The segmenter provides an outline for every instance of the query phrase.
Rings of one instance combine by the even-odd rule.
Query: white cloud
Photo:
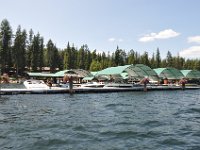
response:
[[[122,42],[125,41],[121,38],[118,39],[114,38],[109,38],[108,41],[111,42]]]
[[[146,35],[138,40],[141,42],[147,42],[154,41],[154,37]]]
[[[200,36],[195,36],[191,37],[188,37],[188,43],[196,43],[200,44]]]
[[[117,40],[114,38],[109,38],[108,40],[109,42],[113,42]]]
[[[124,40],[120,38],[121,39],[118,39],[119,42],[123,42]]]
[[[200,57],[200,46],[191,46],[193,47],[189,47],[189,48],[179,52],[179,55],[183,57],[187,57],[198,58]]]
[[[151,33],[144,36],[139,39],[140,42],[149,42],[153,41],[157,39],[166,39],[175,37],[180,35],[180,33],[176,32],[171,29],[168,29],[161,31],[157,33]]]

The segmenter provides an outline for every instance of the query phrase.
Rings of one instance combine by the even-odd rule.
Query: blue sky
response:
[[[32,28],[35,34],[38,32],[45,38],[45,44],[51,38],[58,48],[65,48],[68,42],[73,43],[78,49],[85,43],[92,50],[96,49],[98,51],[112,52],[116,50],[117,45],[122,49],[124,49],[128,52],[131,48],[141,54],[146,50],[150,56],[159,48],[162,58],[166,57],[167,51],[171,51],[173,56],[179,55],[188,58],[200,58],[200,8],[199,10],[200,0],[0,0],[1,5],[0,14],[0,22],[5,18],[7,18],[15,34],[18,25],[20,25],[28,31]]]

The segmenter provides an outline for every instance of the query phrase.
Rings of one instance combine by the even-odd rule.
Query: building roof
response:
[[[168,68],[158,68],[153,70],[157,73],[157,74],[159,77],[164,79],[165,78],[175,80],[183,78],[184,76],[180,70],[170,67]]]
[[[184,76],[185,77],[191,79],[199,79],[200,77],[200,71],[194,70],[181,70],[181,71]]]

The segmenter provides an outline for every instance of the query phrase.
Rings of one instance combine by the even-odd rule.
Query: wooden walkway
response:
[[[25,94],[54,94],[75,93],[100,93],[117,92],[121,92],[138,91],[143,91],[144,89],[143,87],[139,87],[125,88],[89,88],[82,88],[78,87],[80,88],[74,88],[72,92],[68,89],[63,88],[59,88],[43,89],[0,89],[0,95],[8,95]],[[169,90],[182,90],[182,88],[178,86],[148,86],[147,89],[147,91],[152,91]],[[196,90],[200,89],[200,86],[187,86],[186,85],[185,90]]]

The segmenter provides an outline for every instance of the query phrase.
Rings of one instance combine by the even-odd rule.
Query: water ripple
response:
[[[173,149],[200,149],[200,133],[199,129],[200,123],[200,91],[196,90],[188,91],[162,91],[140,92],[85,94],[78,94],[70,95],[66,94],[46,95],[17,95],[0,97],[0,149],[5,150],[11,149],[16,150],[55,149],[59,150],[68,149],[81,149],[85,150],[90,149],[94,150],[105,149],[133,149],[142,150],[146,149],[151,150],[160,149],[164,150]]]

